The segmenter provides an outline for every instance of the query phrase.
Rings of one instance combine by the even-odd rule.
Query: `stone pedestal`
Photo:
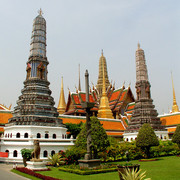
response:
[[[28,161],[27,164],[26,168],[33,170],[47,170],[48,169],[45,164],[47,163],[45,161],[44,163],[41,159],[40,161]]]
[[[82,159],[84,160],[78,160],[79,164],[80,167],[84,168],[93,169],[95,167],[100,166],[100,164],[101,160],[99,159],[94,159],[88,160]]]

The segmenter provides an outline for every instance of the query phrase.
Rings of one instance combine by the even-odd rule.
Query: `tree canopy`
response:
[[[180,125],[178,125],[174,134],[173,135],[172,140],[174,143],[178,143],[177,144],[180,149]]]
[[[140,149],[145,150],[145,152],[148,158],[150,157],[149,151],[151,146],[158,146],[159,144],[158,138],[157,138],[155,133],[153,129],[150,125],[151,124],[145,123],[140,129],[137,136],[136,142],[136,146],[142,148]]]
[[[93,154],[94,154],[95,158],[97,158],[98,153],[106,150],[110,143],[109,142],[108,137],[106,133],[104,128],[103,128],[101,123],[100,122],[95,116],[91,117],[91,136],[92,142],[91,142]],[[82,148],[82,149],[86,149],[87,143],[87,139],[86,134],[87,130],[86,123],[85,123],[82,128],[82,129],[79,134],[76,141],[75,145]]]
[[[82,124],[84,123],[80,122],[79,124],[67,123],[65,124],[68,132],[70,132],[70,134],[68,134],[68,138],[72,137],[70,136],[72,135],[75,140],[76,138],[79,133],[80,133]]]

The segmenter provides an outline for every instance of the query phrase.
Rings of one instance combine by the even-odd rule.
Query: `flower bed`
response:
[[[51,177],[43,175],[37,173],[32,170],[28,169],[24,167],[17,167],[16,170],[21,171],[19,172],[25,173],[30,175],[41,179],[52,180],[61,180],[59,179],[58,179]],[[37,170],[40,171],[45,171],[43,170]]]
[[[104,164],[92,169],[84,168],[80,168],[79,165],[78,165],[72,164],[74,165],[65,166],[58,168],[61,172],[62,171],[78,174],[81,175],[85,175],[96,174],[101,173],[112,172],[117,171],[117,166],[114,164]]]

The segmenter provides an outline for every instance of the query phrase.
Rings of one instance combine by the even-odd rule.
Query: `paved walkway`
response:
[[[8,164],[0,163],[0,180],[28,180],[28,178],[26,178],[11,172],[10,170],[13,168],[13,164]]]

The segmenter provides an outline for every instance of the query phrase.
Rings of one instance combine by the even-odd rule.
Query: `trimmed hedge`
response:
[[[61,171],[68,172],[81,175],[86,175],[95,174],[104,173],[117,171],[117,168],[102,169],[92,170],[88,169],[90,170],[86,170],[74,169],[69,169],[65,167],[59,167],[61,168],[57,168]]]

